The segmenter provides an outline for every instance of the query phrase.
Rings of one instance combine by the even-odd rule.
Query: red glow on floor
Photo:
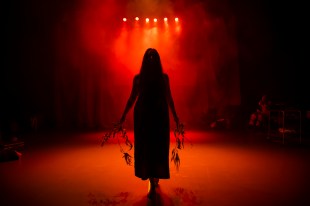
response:
[[[152,205],[164,205],[168,206],[179,205],[204,205],[219,206],[232,204],[240,206],[251,205],[308,205],[309,199],[308,190],[309,152],[308,147],[285,147],[273,144],[267,144],[260,139],[256,139],[256,144],[247,141],[255,137],[244,135],[240,136],[230,133],[223,135],[215,133],[187,131],[190,137],[198,137],[204,139],[210,138],[215,141],[200,143],[195,141],[192,147],[185,143],[185,149],[180,151],[181,164],[179,172],[170,162],[170,179],[159,181],[160,186],[157,190],[158,198],[152,202],[147,199],[148,182],[134,176],[134,167],[126,165],[117,143],[110,143],[101,147],[97,139],[103,133],[51,134],[36,134],[27,141],[27,146],[21,159],[16,161],[6,162],[1,162],[0,167],[1,187],[2,185],[0,205],[39,205],[64,206],[73,205],[77,206],[108,205],[131,205],[139,206]]]

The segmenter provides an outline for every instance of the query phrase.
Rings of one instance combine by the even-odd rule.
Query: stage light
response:
[[[175,19],[175,22],[179,22],[179,18],[177,16]]]
[[[146,18],[146,23],[150,22],[149,21],[149,18]]]
[[[164,21],[167,22],[168,20],[167,16],[166,18],[165,16]]]
[[[135,20],[138,21],[139,21],[139,17],[135,17]]]
[[[123,18],[123,21],[126,22],[127,20],[127,18]]]
[[[154,22],[157,22],[157,18],[154,18]]]

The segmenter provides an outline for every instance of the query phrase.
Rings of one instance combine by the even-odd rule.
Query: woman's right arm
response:
[[[134,78],[132,88],[131,93],[128,100],[123,113],[121,118],[120,121],[121,124],[125,121],[126,117],[127,114],[132,107],[135,102],[137,97],[139,93],[139,88],[138,83],[139,85],[139,78],[137,74]]]

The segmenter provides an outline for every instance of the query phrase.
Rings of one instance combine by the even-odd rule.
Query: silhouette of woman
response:
[[[169,122],[169,108],[170,108],[176,124],[179,125],[179,119],[176,112],[173,99],[171,93],[168,75],[163,72],[159,54],[154,48],[148,48],[144,55],[141,68],[139,74],[135,75],[131,93],[120,121],[121,125],[124,122],[127,114],[134,104],[134,155],[135,175],[143,180],[149,179],[149,186],[148,197],[151,198],[155,195],[155,189],[160,179],[170,179],[169,166],[170,127]]]

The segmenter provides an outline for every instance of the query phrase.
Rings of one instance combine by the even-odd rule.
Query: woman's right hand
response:
[[[125,118],[126,117],[122,116],[119,122],[121,124],[123,124],[125,120]]]

